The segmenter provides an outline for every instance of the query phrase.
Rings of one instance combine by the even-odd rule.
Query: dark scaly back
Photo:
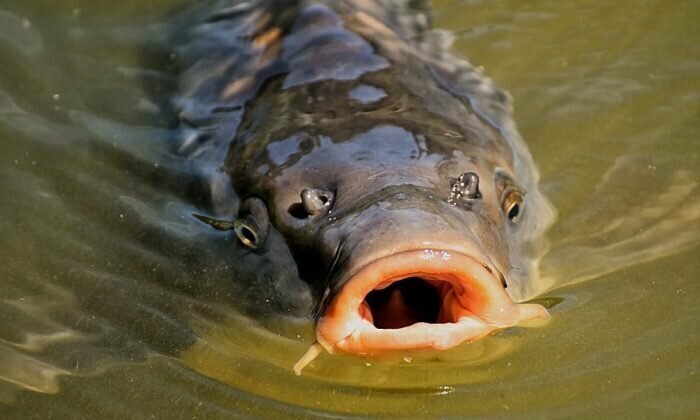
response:
[[[298,84],[303,85],[318,80],[307,73],[324,62],[292,62],[285,53],[296,40],[303,39],[303,17],[299,14],[315,4],[334,10],[351,39],[354,34],[367,40],[394,66],[399,63],[424,69],[442,91],[462,100],[465,106],[500,134],[498,150],[506,152],[514,176],[527,192],[526,203],[529,212],[537,215],[524,221],[512,237],[513,249],[524,249],[529,266],[523,267],[522,255],[518,255],[520,279],[515,279],[508,292],[516,299],[527,297],[526,278],[532,276],[536,268],[536,260],[544,250],[543,246],[535,243],[552,220],[553,211],[537,189],[538,176],[532,158],[513,124],[510,95],[496,86],[469,62],[450,53],[451,35],[440,31],[429,31],[429,16],[425,2],[388,0],[310,1],[268,1],[247,3],[219,1],[208,2],[187,13],[187,19],[198,23],[188,29],[181,38],[185,41],[175,55],[180,73],[178,94],[173,103],[183,135],[176,147],[179,154],[221,167],[227,158],[226,170],[232,174],[237,192],[251,188],[249,184],[236,181],[235,161],[240,158],[230,146],[231,140],[239,134],[242,120],[256,121],[255,117],[247,116],[247,107],[266,85],[285,75],[286,83],[294,83],[294,75],[299,73]],[[290,123],[279,115],[269,115],[270,123],[259,130],[273,130],[274,126]],[[365,73],[380,70],[383,64],[376,62],[363,62]],[[320,79],[353,79],[349,76],[321,74]],[[308,21],[307,25],[312,29],[320,22]],[[351,54],[356,53],[350,48],[337,54]],[[443,109],[446,119],[451,118],[449,109]],[[452,117],[458,124],[459,113],[455,112]]]
[[[214,0],[205,2],[179,16],[184,29],[175,36],[172,42],[178,46],[173,54],[178,81],[177,93],[171,105],[183,133],[176,149],[183,156],[223,163],[229,143],[239,124],[246,103],[254,97],[266,80],[289,70],[288,64],[279,56],[282,39],[288,34],[300,10],[310,4],[324,4],[331,8],[366,10],[388,22],[407,39],[418,39],[428,27],[428,15],[424,2],[391,0],[378,2],[366,1],[311,1],[267,0],[248,2]]]

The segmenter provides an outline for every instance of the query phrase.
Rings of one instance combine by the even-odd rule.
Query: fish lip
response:
[[[331,301],[318,321],[316,330],[317,340],[329,353],[377,354],[384,351],[432,348],[441,350],[454,347],[466,341],[472,341],[487,335],[494,330],[515,325],[522,321],[531,320],[545,321],[549,319],[548,311],[541,305],[514,303],[504,290],[499,272],[484,262],[485,258],[480,258],[454,249],[421,247],[394,253],[376,258],[354,271],[340,291]],[[419,322],[397,329],[378,329],[367,316],[368,307],[363,309],[366,296],[372,291],[408,277],[421,277],[429,280],[450,282],[453,291],[449,307],[444,293],[441,311],[452,312],[447,316],[448,322],[436,323]]]

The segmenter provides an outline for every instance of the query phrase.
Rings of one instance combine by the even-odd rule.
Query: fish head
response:
[[[537,215],[528,213],[528,186],[534,179],[518,181],[511,150],[499,151],[497,141],[476,142],[471,149],[436,128],[418,128],[405,124],[381,123],[344,130],[300,130],[273,138],[238,143],[238,159],[229,163],[234,185],[247,186],[238,193],[265,203],[271,225],[283,235],[297,264],[300,277],[312,285],[317,297],[317,339],[328,351],[365,354],[404,349],[444,349],[485,336],[496,329],[515,325],[523,321],[548,319],[547,311],[540,305],[516,303],[517,292],[531,275],[531,256],[527,241],[529,220]],[[492,129],[489,135],[500,135]]]

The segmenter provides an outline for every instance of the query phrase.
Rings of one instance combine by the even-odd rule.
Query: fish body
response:
[[[193,27],[176,55],[180,70],[178,91],[173,104],[183,136],[176,150],[191,159],[208,162],[218,169],[211,184],[213,218],[202,219],[239,237],[235,246],[246,259],[247,272],[264,272],[269,292],[279,297],[281,309],[315,318],[318,347],[333,353],[374,354],[392,350],[445,349],[482,337],[497,329],[549,317],[541,305],[518,303],[528,298],[537,274],[537,261],[543,250],[541,235],[554,217],[551,207],[539,191],[536,167],[512,120],[510,97],[468,62],[449,52],[449,35],[429,30],[429,12],[415,2],[351,0],[347,1],[263,1],[252,3],[215,2],[197,10],[199,24]],[[234,220],[223,224],[214,218],[227,215]]]

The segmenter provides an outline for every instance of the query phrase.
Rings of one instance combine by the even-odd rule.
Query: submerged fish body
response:
[[[212,217],[201,218],[221,230],[231,229],[240,240],[235,245],[246,259],[245,273],[261,272],[283,311],[315,317],[318,343],[328,351],[367,354],[399,349],[448,348],[483,337],[494,330],[527,321],[548,319],[547,311],[541,305],[516,303],[529,298],[543,246],[540,239],[554,213],[538,189],[535,164],[512,123],[510,97],[466,61],[448,52],[448,35],[428,30],[428,13],[407,1],[359,1],[213,2],[196,12],[202,23],[192,28],[177,55],[180,68],[179,91],[172,105],[178,114],[183,137],[177,148],[180,154],[221,168],[212,178]],[[260,276],[239,276],[236,281],[260,282]]]

